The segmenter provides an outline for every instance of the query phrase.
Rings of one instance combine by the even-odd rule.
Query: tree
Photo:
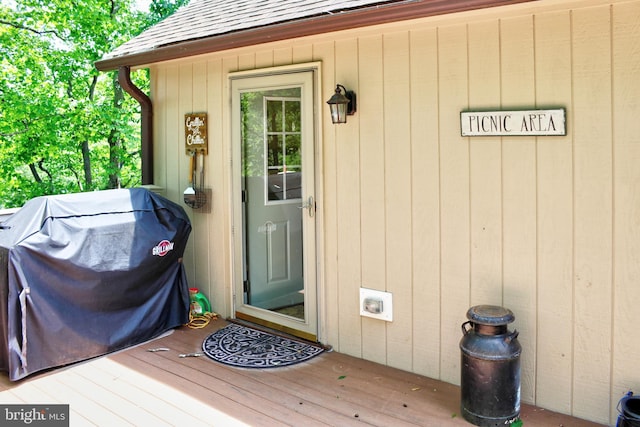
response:
[[[0,207],[20,206],[30,198],[41,195],[135,186],[140,184],[139,104],[124,94],[117,81],[117,73],[99,73],[92,64],[116,47],[175,11],[187,0],[152,0],[149,13],[133,9],[133,0],[17,0],[0,0],[0,125]],[[132,75],[133,82],[144,91],[148,90],[149,80],[147,70],[139,70]]]

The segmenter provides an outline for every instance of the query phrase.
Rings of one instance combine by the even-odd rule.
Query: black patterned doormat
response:
[[[250,368],[270,368],[288,366],[308,360],[318,355],[323,351],[321,347],[293,340],[236,324],[230,324],[208,336],[203,343],[203,350],[206,355],[217,362],[237,367]]]

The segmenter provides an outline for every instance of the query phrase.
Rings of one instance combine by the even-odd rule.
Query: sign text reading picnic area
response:
[[[551,136],[566,135],[565,109],[561,109],[539,110],[488,111],[466,111],[460,113],[461,123],[461,136]]]

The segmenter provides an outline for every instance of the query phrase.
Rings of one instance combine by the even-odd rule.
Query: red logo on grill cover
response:
[[[164,240],[160,242],[152,249],[152,255],[157,256],[163,257],[164,256],[174,248],[174,242],[171,242],[167,240]]]

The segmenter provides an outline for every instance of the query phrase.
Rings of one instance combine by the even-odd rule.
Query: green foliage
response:
[[[134,0],[0,0],[0,208],[17,207],[34,196],[140,185],[140,128],[139,105],[118,86],[116,72],[98,73],[93,64],[116,47],[175,11],[187,0],[152,0],[149,13],[134,9]],[[138,70],[132,74],[133,83],[148,93],[149,82],[147,70]]]

